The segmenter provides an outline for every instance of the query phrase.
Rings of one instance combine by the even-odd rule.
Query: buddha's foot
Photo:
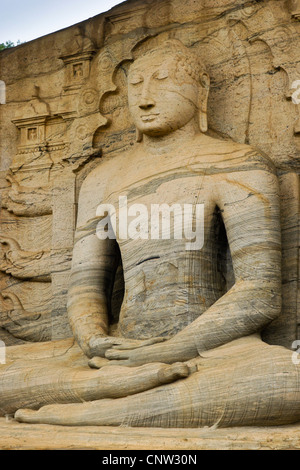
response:
[[[164,384],[170,383],[182,378],[187,377],[192,369],[183,363],[175,363],[170,365],[159,363],[151,363],[138,367],[112,366],[108,365],[103,367],[98,371],[86,371],[85,379],[82,383],[85,392],[79,395],[85,401],[90,401],[109,398],[118,398],[138,393],[158,386]],[[68,403],[72,403],[71,399]]]
[[[92,402],[77,404],[55,405],[48,405],[43,407],[39,410],[35,411],[28,409],[20,409],[15,414],[15,419],[20,422],[31,424],[40,424],[63,425],[71,426],[96,425],[98,424],[93,417],[93,410],[95,410],[95,405],[104,410],[105,408],[110,406],[113,399],[106,399]]]
[[[190,369],[185,363],[176,363],[171,365],[161,364],[148,364],[140,367],[134,368],[111,366],[104,367],[99,371],[98,379],[101,375],[101,383],[98,395],[103,397],[104,399],[88,401],[84,403],[57,404],[44,406],[37,411],[26,409],[20,409],[15,414],[15,419],[21,422],[69,425],[89,425],[98,424],[95,421],[97,416],[105,414],[108,406],[112,409],[119,400],[109,399],[104,398],[109,397],[117,398],[140,393],[162,385],[171,383],[179,379],[187,377],[190,373]],[[94,390],[90,395],[94,395]],[[105,425],[105,417],[103,423]]]

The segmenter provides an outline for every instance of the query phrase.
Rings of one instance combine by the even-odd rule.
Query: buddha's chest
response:
[[[169,231],[173,232],[175,239],[181,239],[180,232],[192,230],[194,225],[198,223],[209,225],[216,206],[216,191],[214,179],[202,173],[194,173],[189,169],[182,168],[160,175],[155,175],[128,186],[124,186],[112,193],[109,202],[114,209],[114,224],[116,228],[116,238],[120,244],[128,238],[147,239],[147,232],[152,239],[168,239]]]

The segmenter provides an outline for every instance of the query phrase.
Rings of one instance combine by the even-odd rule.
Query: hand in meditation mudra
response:
[[[300,420],[299,366],[293,364],[291,350],[263,343],[260,331],[281,314],[281,236],[278,181],[272,162],[249,146],[206,136],[209,77],[196,55],[178,41],[172,40],[138,58],[130,67],[128,82],[129,107],[137,130],[137,142],[128,153],[105,162],[88,175],[81,190],[68,305],[69,319],[79,347],[72,353],[25,363],[1,367],[1,407],[22,422],[68,425],[113,425],[171,427],[274,425],[293,423]],[[204,241],[197,250],[184,237],[154,238],[119,236],[100,239],[98,232],[100,203],[116,208],[117,220],[120,197],[130,205],[141,204],[151,214],[151,205],[204,206]],[[123,263],[125,290],[117,332],[110,336],[108,322],[111,287],[121,257]],[[224,261],[228,244],[232,260],[234,276],[233,285],[227,290],[220,268],[220,259]],[[88,357],[99,370],[88,368]],[[198,223],[195,209],[194,226]],[[6,406],[4,396],[10,396]]]

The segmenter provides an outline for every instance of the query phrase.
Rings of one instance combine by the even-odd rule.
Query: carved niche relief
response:
[[[65,81],[64,92],[71,92],[80,89],[86,79],[88,79],[90,71],[90,62],[95,52],[91,51],[89,52],[83,52],[69,56],[64,56],[60,58],[64,61],[65,71]]]
[[[15,125],[20,129],[20,140],[19,151],[30,152],[45,147],[46,143],[45,126],[46,120],[50,115],[50,110],[48,104],[39,97],[40,91],[39,87],[35,86],[32,98],[28,103],[18,109],[14,121]]]

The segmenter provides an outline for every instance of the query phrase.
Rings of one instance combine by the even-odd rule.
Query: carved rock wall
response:
[[[135,138],[135,130],[128,113],[126,97],[126,76],[130,61],[144,50],[169,38],[177,38],[197,52],[205,64],[211,77],[211,89],[209,103],[209,133],[252,145],[268,155],[277,167],[281,187],[283,258],[283,307],[281,317],[263,333],[267,342],[290,346],[297,337],[300,314],[297,302],[299,263],[299,239],[300,67],[300,2],[279,0],[129,0],[110,11],[77,25],[0,53],[0,78],[6,85],[6,104],[0,104],[0,184],[2,209],[0,216],[0,338],[11,344],[26,341],[42,341],[67,337],[71,334],[66,315],[66,299],[76,217],[76,206],[81,182],[92,168],[128,148]],[[122,282],[118,278],[113,298],[118,305],[122,296]]]

